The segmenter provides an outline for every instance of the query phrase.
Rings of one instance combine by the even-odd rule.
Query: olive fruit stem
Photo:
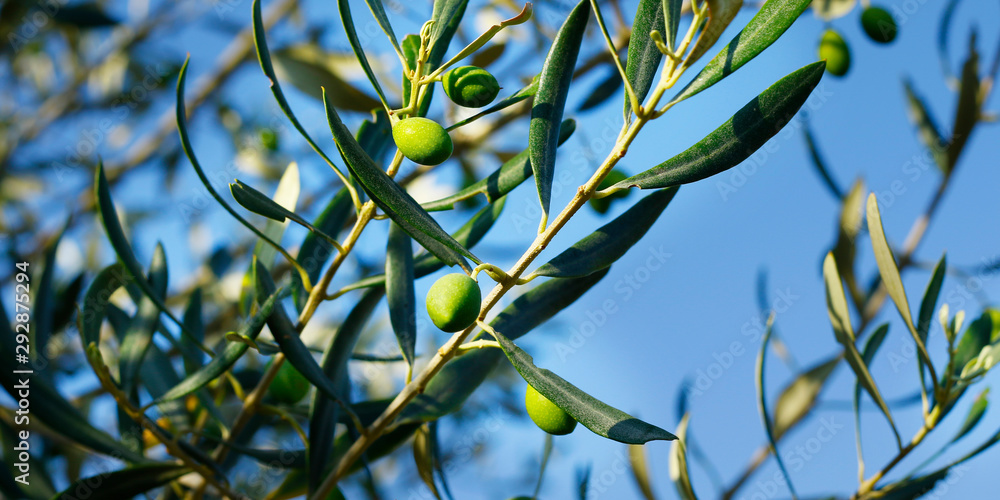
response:
[[[625,70],[613,41],[605,24],[604,19],[599,6],[596,0],[590,0],[591,6],[608,48],[610,56],[615,64],[624,83],[628,98],[634,113],[638,115],[640,111],[640,104],[634,90],[626,74]]]
[[[501,348],[500,344],[496,341],[490,340],[475,340],[462,344],[457,348],[460,354],[465,351],[476,349],[480,349],[490,347],[497,348]]]

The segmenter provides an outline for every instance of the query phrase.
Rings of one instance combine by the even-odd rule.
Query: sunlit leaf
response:
[[[318,100],[322,99],[322,88],[326,88],[331,97],[331,101],[338,109],[362,112],[367,112],[382,107],[379,102],[347,82],[338,72],[336,63],[331,60],[332,55],[327,53],[315,44],[302,44],[275,50],[270,56],[277,77],[289,83],[308,95]]]
[[[775,404],[773,419],[773,430],[776,441],[780,441],[784,434],[800,422],[814,408],[820,393],[825,386],[826,382],[840,361],[838,356],[815,365],[799,374],[789,385],[784,388]]]
[[[430,433],[426,424],[419,428],[415,434],[412,446],[414,459],[418,474],[425,486],[429,489],[436,499],[440,500],[441,496],[438,492],[434,479],[433,456],[433,448],[434,444],[430,437]]]
[[[649,466],[645,451],[644,445],[628,445],[630,470],[640,492],[645,500],[655,500],[655,496],[653,492],[650,476]],[[672,443],[672,450],[681,442],[684,423],[683,420],[678,429],[678,439]]]
[[[670,456],[668,464],[670,477],[674,484],[679,496],[683,500],[697,500],[690,478],[687,457],[686,445],[687,441],[686,437],[690,414],[684,414],[676,430],[676,434],[678,439],[671,444]],[[651,500],[653,496],[650,494],[647,498]]]
[[[700,57],[712,47],[739,12],[743,4],[743,0],[706,0],[708,12],[708,22],[701,30],[689,54],[686,58],[686,63],[689,65],[700,59]],[[771,24],[778,25],[777,21]]]
[[[830,21],[847,15],[857,4],[857,0],[812,0],[812,7],[816,16],[825,21]]]

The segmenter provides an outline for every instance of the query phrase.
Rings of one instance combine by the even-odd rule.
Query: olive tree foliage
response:
[[[436,0],[426,8],[376,0],[335,2],[340,23],[323,28],[346,40],[349,52],[324,49],[320,33],[307,33],[307,41],[272,45],[268,29],[299,6],[292,0],[214,5],[247,21],[213,72],[194,89],[186,83],[189,61],[147,60],[141,43],[187,21],[183,11],[158,6],[138,25],[93,54],[93,33],[120,24],[98,4],[6,2],[1,25],[9,79],[38,109],[5,121],[0,153],[4,186],[4,224],[15,260],[38,261],[43,272],[32,274],[30,334],[18,337],[19,315],[1,307],[3,356],[31,341],[32,432],[38,437],[31,484],[20,483],[11,469],[0,470],[0,492],[8,498],[205,498],[342,498],[340,487],[351,480],[374,491],[379,479],[370,466],[382,460],[410,460],[433,497],[451,497],[436,429],[440,419],[463,418],[469,398],[506,363],[532,387],[535,404],[558,417],[557,432],[590,432],[628,446],[632,470],[645,497],[653,498],[652,477],[642,445],[654,440],[673,441],[668,474],[682,499],[708,489],[690,479],[691,438],[689,413],[671,430],[661,417],[643,421],[599,400],[552,371],[537,366],[518,341],[585,294],[654,225],[681,187],[738,166],[790,122],[825,74],[824,60],[788,71],[748,103],[731,102],[733,117],[681,153],[630,177],[614,169],[646,125],[737,71],[774,43],[812,4],[818,15],[831,18],[851,13],[855,3],[770,0],[750,7],[739,0],[640,0],[629,16],[617,2],[582,0],[571,6],[489,4],[502,20],[480,32],[470,21],[469,0]],[[1000,312],[986,309],[974,320],[937,304],[948,262],[942,256],[925,291],[905,290],[901,280],[976,127],[998,66],[981,64],[973,35],[960,69],[952,73],[948,47],[942,47],[942,68],[958,97],[950,132],[939,128],[911,82],[903,87],[918,134],[939,167],[940,187],[901,247],[892,248],[882,226],[877,200],[859,180],[846,190],[832,179],[814,136],[805,134],[817,170],[843,207],[836,244],[822,263],[829,323],[841,350],[790,380],[774,402],[765,397],[765,363],[777,340],[769,320],[757,364],[759,407],[768,441],[721,496],[733,498],[764,463],[774,457],[794,498],[794,483],[780,459],[781,439],[813,413],[832,371],[844,362],[857,378],[853,401],[856,416],[865,397],[872,400],[892,428],[899,452],[889,463],[866,467],[858,418],[858,486],[831,493],[859,498],[914,498],[929,490],[953,468],[1000,441],[1000,432],[948,465],[887,478],[901,459],[924,450],[923,441],[963,398],[976,398],[953,445],[977,425],[988,407],[988,391],[967,396],[1000,356]],[[232,219],[233,245],[210,253],[196,277],[172,288],[163,244],[144,263],[133,247],[134,231],[148,214],[121,213],[122,179],[150,165],[166,170],[168,182],[179,169],[192,169],[210,202]],[[919,358],[918,390],[924,418],[909,439],[868,369],[889,329],[873,321],[890,302],[898,309]],[[563,207],[552,202],[562,144],[577,130],[573,114],[605,104],[622,108],[619,136]],[[507,194],[522,185],[538,194],[538,231],[531,243],[495,262],[477,257],[476,246],[503,215]],[[196,109],[211,106],[259,177],[219,181],[201,160],[190,119]],[[212,95],[236,69],[251,66],[265,75],[282,119],[243,117]],[[445,268],[476,280],[486,293],[479,302],[452,287],[426,301],[446,341],[424,351],[429,339],[418,338],[415,282]],[[31,202],[41,183],[82,175],[87,175],[87,195],[74,200],[63,229],[39,238],[32,229],[52,218],[51,210]],[[85,111],[115,116],[125,130],[96,130],[91,150],[65,152],[53,147],[49,129]],[[613,202],[629,208],[544,263],[536,260],[572,217],[589,205],[603,214]],[[56,249],[74,231],[97,237],[89,271],[64,281],[55,275]],[[460,167],[464,183],[446,196],[421,204],[407,191],[429,171]],[[521,88],[499,89],[487,68],[519,43],[544,55],[518,65]],[[285,95],[292,86],[322,106],[329,135],[320,139]],[[367,381],[351,381],[350,362],[374,366],[394,389],[390,397],[367,397]],[[322,160],[325,185],[304,187],[296,160],[309,154]],[[514,150],[493,148],[489,139],[514,122],[529,131]],[[392,332],[399,352],[366,353],[363,340],[379,329]],[[98,381],[95,391],[69,399],[59,387],[64,374]],[[13,408],[0,408],[6,454],[21,425]],[[926,341],[933,321],[939,321],[949,344],[946,354],[928,352]],[[850,65],[847,44],[841,37],[835,47],[820,45],[824,58],[838,57],[838,76]],[[721,38],[740,10],[753,7],[753,16],[731,40]],[[879,42],[891,42],[885,16],[867,15],[876,25],[866,33]],[[383,262],[351,259],[360,244],[385,249]],[[612,75],[595,87],[581,88],[577,80],[599,67]],[[94,151],[105,142],[130,146],[106,163]],[[859,252],[871,252],[878,264],[872,278],[855,265]],[[299,135],[312,151],[288,151],[278,139]],[[4,369],[0,382],[16,400],[20,380]],[[403,17],[421,16],[418,33],[397,33]],[[115,253],[111,265],[98,265],[101,244]],[[373,52],[372,36],[384,37],[391,53]],[[384,59],[398,58],[401,74],[389,74]],[[171,101],[163,118],[151,109],[156,101]],[[946,42],[954,0],[940,27]],[[584,97],[578,110],[566,107],[569,95]],[[259,462],[261,473],[246,475],[247,462]],[[98,403],[115,407],[109,414],[89,410]],[[302,338],[307,326],[323,332],[318,338]],[[455,112],[456,106],[480,108],[476,114]],[[235,277],[239,294],[224,292]],[[871,248],[859,237],[866,226]],[[55,60],[72,64],[55,72]],[[487,153],[490,165],[472,159]],[[586,499],[586,473],[579,490]]]

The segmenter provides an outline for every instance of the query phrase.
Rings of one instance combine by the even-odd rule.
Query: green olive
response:
[[[432,285],[426,297],[426,307],[432,322],[441,330],[447,332],[456,332],[464,329],[473,324],[479,315],[482,298],[478,283],[464,273],[454,273],[443,276]]]
[[[609,209],[613,200],[627,197],[629,194],[629,190],[623,190],[602,198],[593,198],[588,201],[591,207],[600,214],[605,214]],[[601,190],[609,187],[627,178],[628,175],[618,170],[612,170],[598,185],[597,190]]]
[[[886,9],[875,6],[871,6],[863,10],[861,17],[862,26],[869,38],[878,43],[886,44],[891,42],[896,38],[898,30],[897,24],[891,14]]]
[[[311,386],[309,382],[291,363],[286,360],[279,369],[268,390],[268,394],[274,399],[279,402],[288,405],[294,405],[303,399],[308,393]]]
[[[537,426],[547,433],[555,435],[565,435],[571,433],[577,424],[576,420],[565,411],[541,394],[529,384],[526,391],[525,404],[528,415]]]
[[[500,91],[500,87],[495,77],[487,71],[476,66],[462,66],[446,72],[442,77],[442,85],[447,96],[455,103],[463,107],[478,108],[485,106],[494,100]]]
[[[262,128],[259,132],[259,136],[262,144],[265,148],[271,151],[275,151],[279,148],[278,136],[275,130],[268,128]]]
[[[447,132],[441,125],[434,121],[423,117],[414,117],[401,120],[392,127],[392,134],[394,142],[405,157],[419,164],[426,165],[437,165],[445,161],[451,156],[453,149],[453,143]]]
[[[826,71],[838,77],[843,76],[848,72],[851,64],[851,57],[849,48],[846,42],[838,32],[832,29],[827,29],[823,34],[820,43],[818,52],[820,59],[826,59]]]

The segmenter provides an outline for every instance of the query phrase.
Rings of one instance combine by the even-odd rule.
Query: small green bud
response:
[[[419,164],[426,165],[437,165],[445,161],[451,156],[453,149],[453,143],[448,133],[441,125],[434,121],[423,117],[414,117],[401,120],[392,127],[392,134],[394,142],[405,157]]]
[[[577,425],[577,421],[565,411],[541,394],[529,384],[526,391],[525,404],[528,415],[537,426],[547,433],[555,435],[565,435],[571,433]]]
[[[892,42],[896,38],[898,30],[897,24],[892,16],[885,8],[871,6],[863,10],[861,17],[862,26],[869,38],[878,43],[885,44]]]
[[[447,332],[456,332],[464,329],[473,324],[478,317],[482,300],[481,293],[478,283],[467,275],[462,273],[454,273],[443,276],[434,283],[428,292],[426,299],[426,305],[428,313],[433,323],[441,330]]]
[[[442,84],[445,92],[453,102],[463,107],[478,108],[485,106],[494,100],[500,91],[500,87],[495,77],[484,69],[474,66],[463,66],[448,71],[442,77]]]
[[[819,59],[826,59],[826,71],[833,75],[840,77],[845,75],[849,70],[851,63],[851,57],[849,48],[846,42],[838,32],[832,29],[827,29],[823,34],[818,49]]]

